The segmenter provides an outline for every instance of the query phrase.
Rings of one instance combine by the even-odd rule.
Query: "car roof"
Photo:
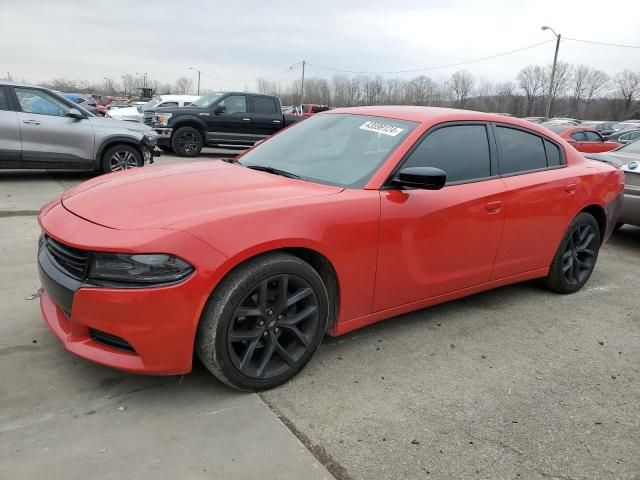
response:
[[[160,94],[159,99],[163,101],[172,100],[194,100],[200,98],[199,96],[195,95],[189,95],[167,94],[165,95],[161,95]]]
[[[326,112],[322,112],[318,115],[337,114],[349,114],[375,116],[424,123],[436,123],[449,121],[466,120],[473,120],[504,123],[512,124],[521,126],[525,128],[534,130],[536,125],[523,119],[519,119],[514,117],[508,117],[494,113],[489,113],[467,110],[437,107],[415,106],[365,106],[359,107],[337,108]]]
[[[0,80],[0,86],[12,86],[25,87],[46,88],[41,86],[22,82],[18,82],[7,80]]]

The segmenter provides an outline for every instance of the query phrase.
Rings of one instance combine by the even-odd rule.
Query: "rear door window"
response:
[[[563,164],[563,163],[559,147],[553,143],[547,140],[544,140],[544,144],[547,157],[547,162],[548,166],[552,167],[553,166],[557,166]]]
[[[547,162],[545,149],[542,138],[534,134],[528,133],[524,131],[507,127],[497,126],[495,130],[499,151],[500,174],[506,175],[542,169],[547,168]]]
[[[575,132],[570,135],[573,140],[580,142],[586,141],[586,136],[585,138],[584,132]]]
[[[586,138],[586,141],[595,142],[600,142],[603,140],[602,139],[598,133],[591,131],[586,131],[582,133],[584,133]]]
[[[252,97],[253,110],[252,113],[261,114],[273,114],[278,113],[277,105],[275,99],[270,97],[256,97]]]
[[[428,135],[409,156],[402,167],[434,167],[445,171],[447,175],[447,183],[471,181],[491,177],[491,163],[486,125],[455,125],[437,129]]]

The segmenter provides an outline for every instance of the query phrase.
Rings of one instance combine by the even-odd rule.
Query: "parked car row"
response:
[[[188,106],[201,97],[193,95],[161,95],[141,105],[132,105],[109,109],[106,114],[106,117],[122,120],[143,122],[143,116],[145,111],[155,108],[166,107],[179,107]]]

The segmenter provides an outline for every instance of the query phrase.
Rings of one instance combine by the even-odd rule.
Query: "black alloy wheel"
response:
[[[180,127],[173,135],[171,141],[171,146],[175,153],[180,156],[193,157],[199,154],[203,146],[203,137],[200,131],[192,127]]]
[[[566,282],[570,285],[577,285],[583,283],[594,268],[597,248],[597,234],[593,226],[589,224],[581,224],[571,232],[562,257],[562,268]]]
[[[320,344],[327,328],[329,305],[329,296],[322,278],[312,266],[296,256],[282,252],[271,252],[251,259],[232,270],[218,285],[210,297],[199,322],[195,346],[198,357],[208,370],[226,384],[240,390],[258,391],[275,387],[289,380],[310,360]]]
[[[589,279],[595,267],[601,242],[601,236],[599,224],[592,215],[582,211],[574,219],[569,226],[562,240],[550,267],[548,275],[545,280],[546,285],[551,289],[560,293],[572,293],[578,291]]]
[[[308,282],[296,275],[280,274],[263,280],[248,293],[235,310],[227,335],[228,349],[232,361],[237,370],[248,377],[256,379],[270,379],[282,374],[300,361],[310,344],[319,322],[318,298]]]

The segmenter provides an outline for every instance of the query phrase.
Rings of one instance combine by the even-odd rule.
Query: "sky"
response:
[[[306,76],[328,78],[337,73],[317,66],[372,72],[405,70],[446,65],[498,54],[549,40],[545,44],[509,55],[463,66],[434,69],[402,74],[383,74],[387,77],[412,78],[422,73],[436,80],[446,78],[461,67],[477,76],[494,82],[514,79],[520,69],[527,64],[544,64],[552,62],[555,45],[553,33],[539,28],[548,24],[564,37],[640,46],[640,32],[637,15],[613,14],[601,1],[545,0],[523,1],[419,0],[235,0],[156,0],[152,1],[116,0],[0,0],[0,78],[6,75],[36,83],[58,78],[81,79],[101,82],[105,76],[119,82],[121,75],[147,72],[150,78],[166,83],[183,76],[197,77],[191,66],[201,70],[202,89],[232,89],[253,88],[257,78],[285,72],[270,79],[288,83],[300,77],[300,66],[288,68],[304,59],[308,62]],[[559,60],[590,65],[611,74],[626,68],[640,70],[640,49],[593,45],[566,40],[561,43]]]

